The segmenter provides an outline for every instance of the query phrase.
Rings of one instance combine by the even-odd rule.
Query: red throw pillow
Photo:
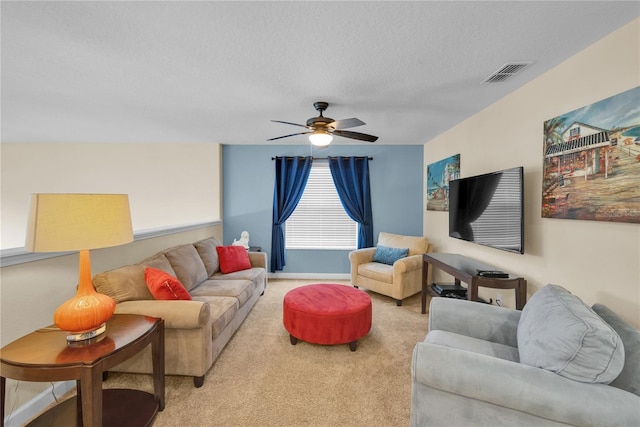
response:
[[[244,247],[236,245],[230,246],[215,246],[218,254],[220,267],[221,272],[225,274],[243,270],[250,269],[251,265],[247,251]]]
[[[163,271],[158,269],[147,267],[145,270],[145,281],[148,288],[151,293],[156,300],[191,300],[192,298],[186,289],[178,279]]]

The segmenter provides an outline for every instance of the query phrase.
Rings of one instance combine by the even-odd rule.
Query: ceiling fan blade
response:
[[[332,133],[339,136],[353,139],[365,141],[370,142],[374,142],[379,138],[376,136],[370,135],[362,133],[349,131],[339,130],[334,130]]]
[[[306,125],[303,125],[295,123],[283,121],[275,120],[270,120],[273,122],[281,123],[286,124],[308,128]]]
[[[300,133],[296,133],[282,136],[269,139],[266,141],[271,141],[276,140],[293,136],[306,134],[313,133],[311,132],[302,132]]]
[[[333,122],[333,123],[329,125],[335,128],[333,129],[345,129],[360,126],[367,124],[366,123],[356,118],[348,118],[350,119],[337,120]]]

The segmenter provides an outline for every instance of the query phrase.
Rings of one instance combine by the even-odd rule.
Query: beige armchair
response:
[[[422,272],[423,264],[422,255],[433,250],[426,237],[407,236],[381,232],[380,231],[377,244],[383,246],[394,248],[407,248],[409,252],[407,257],[399,259],[392,265],[372,261],[377,247],[359,249],[349,253],[349,257],[351,264],[351,284],[355,287],[363,287],[369,290],[394,298],[398,306],[402,306],[402,300],[421,291],[422,287]],[[429,276],[428,282],[432,281]]]

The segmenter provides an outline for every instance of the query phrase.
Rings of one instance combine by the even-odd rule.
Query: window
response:
[[[285,244],[287,249],[334,249],[351,250],[356,248],[358,224],[347,215],[341,203],[331,175],[328,162],[317,162],[313,163],[304,193],[294,212],[285,223]]]

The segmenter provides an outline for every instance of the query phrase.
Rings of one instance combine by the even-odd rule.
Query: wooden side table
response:
[[[477,275],[478,270],[496,270],[496,268],[487,264],[465,256],[457,254],[439,253],[428,253],[423,255],[423,273],[421,303],[421,313],[425,315],[427,304],[427,296],[432,295],[430,285],[427,279],[430,268],[437,267],[454,277],[455,283],[459,285],[463,282],[468,284],[467,299],[472,301],[476,301],[478,297],[478,287],[486,287],[500,289],[515,289],[516,309],[522,310],[526,302],[527,283],[524,278],[511,276],[507,278],[494,278],[482,277]]]
[[[115,314],[108,322],[105,334],[77,345],[66,344],[66,332],[50,327],[35,331],[5,346],[0,352],[0,369],[1,413],[0,426],[4,427],[6,378],[27,381],[47,382],[76,379],[77,384],[77,397],[69,399],[50,409],[27,425],[32,427],[47,426],[86,426],[90,427],[113,426],[121,427],[134,426],[150,426],[158,412],[164,409],[165,380],[164,323],[162,319],[136,315]],[[102,389],[103,373],[141,351],[150,343],[152,348],[154,395],[138,390],[118,389]]]

